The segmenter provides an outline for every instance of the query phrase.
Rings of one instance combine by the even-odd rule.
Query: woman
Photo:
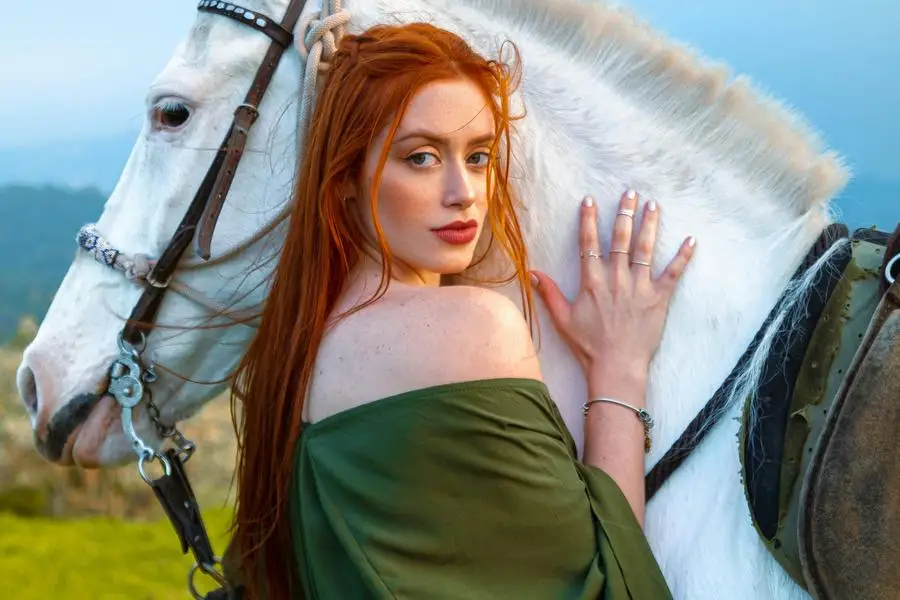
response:
[[[239,369],[237,391],[242,400],[237,513],[233,543],[249,598],[538,598],[669,598],[669,593],[641,531],[646,424],[641,420],[648,366],[659,342],[671,293],[693,251],[688,240],[660,278],[651,281],[649,269],[659,213],[655,205],[644,206],[641,231],[631,234],[637,195],[623,194],[609,259],[600,258],[595,209],[588,198],[581,208],[582,291],[571,304],[546,275],[530,272],[508,179],[511,94],[517,81],[515,69],[480,57],[458,37],[423,23],[399,27],[380,26],[340,41],[311,122],[292,217],[259,331]],[[560,331],[585,369],[591,400],[586,403],[584,458],[577,460],[571,438],[544,385],[530,331],[532,284],[537,289]],[[467,285],[479,263],[509,267],[504,279],[521,285],[523,309],[489,288]]]

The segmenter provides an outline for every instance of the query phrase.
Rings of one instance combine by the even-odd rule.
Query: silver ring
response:
[[[892,272],[894,268],[900,261],[900,254],[896,255],[886,264],[885,269],[884,276],[887,283],[892,285],[895,281],[895,277]]]
[[[582,259],[587,258],[601,259],[601,255],[595,251],[591,250],[587,252],[581,252],[580,255]]]
[[[610,252],[610,254],[617,254],[615,253],[622,254],[626,254],[626,255],[630,254],[630,250],[622,250],[612,249],[608,252]]]
[[[222,573],[215,569],[215,565],[221,565],[221,557],[213,557],[214,563],[211,565],[202,565],[195,562],[189,571],[188,578],[188,587],[189,591],[196,600],[201,600],[205,597],[198,592],[195,585],[195,577],[198,572],[201,571],[208,575],[217,583],[226,589],[230,589],[230,585]]]
[[[635,260],[631,260],[631,264],[643,265],[642,266],[650,267],[652,265],[648,262]]]
[[[145,463],[149,461],[151,462],[155,459],[159,460],[163,467],[165,476],[170,476],[172,471],[171,465],[166,456],[150,449],[147,454],[141,454],[138,458],[138,464],[137,464],[140,477],[149,485],[153,486],[153,481],[147,473],[144,468]]]
[[[634,216],[634,210],[625,208],[624,208],[617,210],[617,215],[626,216],[624,217],[633,218]]]

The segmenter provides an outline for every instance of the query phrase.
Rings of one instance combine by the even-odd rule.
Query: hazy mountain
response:
[[[22,151],[0,150],[0,187],[4,181],[38,182],[42,185],[13,185],[0,188],[0,252],[7,258],[0,263],[0,344],[11,336],[20,316],[27,313],[41,319],[76,250],[75,236],[80,226],[99,217],[107,192],[112,189],[133,143],[133,138],[121,136],[77,145],[61,144],[51,148]],[[850,184],[839,200],[839,219],[852,228],[876,226],[884,230],[893,230],[900,218],[900,183],[860,177]]]
[[[20,317],[26,313],[41,318],[75,254],[77,232],[83,224],[95,219],[101,212],[106,197],[95,189],[65,190],[49,187],[15,187],[0,188],[0,253],[5,259],[0,262],[0,342],[5,341],[14,331]]]
[[[123,133],[117,135],[93,139],[61,141],[45,145],[0,148],[0,185],[24,185],[37,186],[50,185],[69,188],[95,187],[108,193],[112,190],[125,164],[137,137],[137,133]]]
[[[27,148],[0,148],[0,185],[21,184],[33,186],[49,185],[66,188],[93,187],[108,193],[112,190],[136,140],[137,133],[123,133],[118,135],[88,140],[77,140]],[[894,181],[887,181],[861,174],[850,183],[838,202],[842,217],[851,227],[876,225],[882,228],[892,228],[900,218],[900,170]]]

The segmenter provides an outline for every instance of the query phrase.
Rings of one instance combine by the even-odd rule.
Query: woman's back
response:
[[[581,600],[670,599],[669,592],[627,500],[609,476],[576,460],[573,442],[544,384],[533,379],[509,378],[475,380],[427,387],[361,404],[307,426],[298,442],[289,497],[295,560],[306,598],[477,600],[532,598],[539,600]]]
[[[529,329],[520,311],[508,298],[487,289],[461,286],[425,288],[393,284],[381,299],[332,326],[319,348],[311,388],[307,397],[308,419],[295,451],[289,501],[297,570],[308,598],[411,599],[457,599],[527,598],[569,600],[644,598],[656,600],[671,597],[628,502],[609,475],[577,461],[574,443],[542,380]],[[356,297],[355,287],[345,298]]]
[[[528,327],[518,307],[503,295],[487,289],[464,286],[425,288],[393,284],[382,299],[342,320],[327,332],[319,349],[308,396],[304,421],[315,422],[351,408],[382,398],[437,385],[476,380],[502,378],[541,379],[540,369]],[[348,305],[338,307],[339,312],[348,309]]]

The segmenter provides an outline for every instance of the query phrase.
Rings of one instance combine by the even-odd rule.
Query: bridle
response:
[[[229,585],[219,568],[222,560],[215,555],[184,466],[197,447],[174,426],[163,423],[148,386],[157,379],[153,359],[144,356],[147,337],[153,330],[163,300],[170,289],[220,315],[227,315],[227,310],[174,278],[176,270],[194,269],[221,263],[237,255],[264,238],[286,220],[291,210],[290,202],[265,226],[248,239],[214,259],[210,257],[211,242],[215,228],[244,151],[252,127],[259,116],[259,107],[283,55],[294,43],[307,64],[300,109],[299,126],[302,131],[311,113],[317,76],[322,66],[320,59],[329,58],[350,14],[340,7],[340,0],[324,0],[321,14],[312,14],[300,22],[306,0],[291,0],[280,23],[264,14],[228,2],[200,0],[197,11],[228,17],[269,37],[271,43],[243,101],[235,110],[231,125],[195,195],[170,241],[156,261],[141,255],[128,256],[108,243],[93,224],[84,225],[77,237],[78,245],[108,267],[121,271],[128,278],[143,285],[143,290],[117,340],[118,356],[110,365],[108,391],[122,408],[122,427],[132,443],[140,476],[153,490],[181,541],[183,554],[190,549],[196,560],[188,575],[188,588],[195,599],[203,598],[196,590],[194,579],[200,569],[224,588]],[[163,452],[152,448],[135,432],[132,412],[144,400],[149,418],[163,442],[170,440],[173,446]],[[154,461],[160,462],[164,474],[154,479],[147,474],[146,465]],[[185,263],[181,259],[191,243],[201,262]],[[298,23],[304,39],[294,40]],[[246,323],[240,316],[235,322]]]

